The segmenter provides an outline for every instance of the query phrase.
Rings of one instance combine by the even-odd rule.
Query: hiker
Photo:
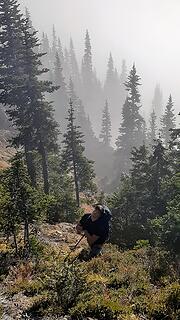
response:
[[[77,233],[80,234],[84,233],[85,236],[90,247],[89,259],[90,259],[97,256],[101,254],[102,248],[104,243],[108,240],[109,234],[109,223],[111,218],[111,214],[110,210],[106,207],[101,205],[102,204],[98,204],[94,206],[94,210],[90,213],[83,216],[77,225],[76,228]]]

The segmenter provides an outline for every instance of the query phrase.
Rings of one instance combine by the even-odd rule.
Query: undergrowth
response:
[[[41,317],[45,315],[54,315],[61,316],[65,314],[71,316],[73,320],[79,320],[89,317],[101,320],[105,319],[112,320],[118,319],[120,320],[137,319],[158,320],[166,319],[173,320],[178,320],[180,316],[180,285],[178,281],[178,273],[171,258],[170,254],[159,248],[143,247],[137,247],[133,250],[121,252],[114,246],[110,245],[106,245],[102,256],[87,262],[76,259],[73,264],[69,263],[77,256],[74,252],[69,260],[64,263],[64,259],[67,253],[60,252],[60,248],[47,245],[43,245],[37,241],[33,240],[33,255],[30,261],[25,262],[21,261],[5,269],[6,275],[4,282],[6,285],[7,295],[12,296],[20,292],[31,299],[31,306],[27,308],[26,312],[33,317]]]

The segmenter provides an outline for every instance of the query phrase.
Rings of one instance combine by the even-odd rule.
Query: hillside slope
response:
[[[66,223],[62,223],[54,226],[46,224],[36,227],[36,237],[32,237],[31,244],[33,254],[30,261],[25,262],[12,258],[12,249],[6,245],[3,238],[0,243],[2,268],[1,273],[1,278],[0,311],[2,320],[23,319],[42,319],[83,320],[87,319],[102,320],[151,320],[164,319],[179,320],[180,292],[180,286],[178,282],[178,272],[169,255],[158,248],[144,247],[138,247],[133,250],[121,252],[114,246],[107,244],[104,249],[103,255],[87,262],[78,259],[79,253],[87,248],[86,241],[82,241],[76,251],[72,253],[65,263],[65,259],[71,251],[72,247],[81,237],[75,233],[74,225]],[[19,244],[23,236],[19,234]]]

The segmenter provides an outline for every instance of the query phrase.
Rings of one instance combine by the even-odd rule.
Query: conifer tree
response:
[[[140,101],[140,95],[138,89],[139,84],[140,86],[140,77],[136,73],[136,69],[134,64],[132,69],[125,84],[128,95],[124,104],[122,112],[122,121],[121,125],[119,129],[119,135],[116,142],[117,149],[116,153],[117,163],[121,163],[123,170],[127,171],[130,167],[131,163],[130,158],[131,152],[133,147],[137,147],[143,144],[144,136],[144,120],[139,112],[140,106],[141,108]],[[119,162],[118,160],[119,157]]]
[[[167,147],[169,142],[170,142],[171,132],[170,130],[175,129],[175,116],[173,107],[174,103],[173,102],[172,97],[170,94],[168,101],[167,106],[166,104],[165,112],[161,119],[161,126],[162,126],[160,131],[161,131],[162,138],[166,147]]]
[[[150,191],[149,207],[151,207],[151,211],[153,216],[159,216],[166,212],[165,203],[161,195],[161,186],[163,182],[167,177],[171,175],[169,159],[168,158],[165,147],[164,147],[162,142],[159,138],[154,145],[153,148],[153,152],[149,159],[150,171],[150,178],[148,183]]]
[[[132,116],[133,126],[132,128],[134,132],[133,131],[134,141],[134,146],[139,146],[143,143],[143,139],[144,135],[143,134],[144,120],[142,116],[140,115],[139,111],[141,107],[140,98],[140,94],[138,88],[141,84],[140,83],[140,77],[137,75],[136,70],[135,64],[134,63],[132,70],[131,70],[129,75],[125,84],[126,89],[128,92],[128,103],[130,104],[130,108],[132,113],[131,116]]]
[[[65,131],[65,119],[67,111],[66,108],[68,101],[66,85],[62,67],[58,52],[57,54],[56,52],[56,57],[54,67],[54,74],[53,76],[54,80],[54,84],[59,87],[58,92],[57,90],[54,94],[55,108],[55,113],[57,121],[60,123],[62,132],[64,133]]]
[[[122,65],[120,77],[120,110],[122,110],[123,105],[126,98],[127,93],[126,92],[125,87],[125,83],[127,79],[127,71],[126,62],[124,59],[122,62]]]
[[[69,58],[70,62],[70,74],[73,82],[75,86],[76,91],[79,92],[80,88],[80,77],[78,65],[74,49],[74,47],[73,42],[71,37],[70,42]]]
[[[65,77],[66,84],[67,83],[68,83],[70,76],[70,66],[69,53],[66,47],[64,50],[64,58],[63,69]]]
[[[48,81],[39,81],[38,76],[49,70],[44,68],[40,69],[41,65],[40,59],[43,55],[35,52],[35,48],[39,46],[38,40],[36,37],[36,32],[33,33],[29,26],[29,21],[24,19],[20,13],[19,7],[16,0],[11,0],[5,1],[1,0],[0,5],[0,11],[2,19],[2,29],[0,34],[2,45],[0,49],[0,55],[1,67],[3,71],[3,76],[0,80],[2,90],[0,95],[0,99],[3,104],[8,106],[8,113],[9,117],[16,129],[17,134],[13,139],[13,144],[17,147],[22,146],[24,148],[28,170],[33,186],[36,185],[35,167],[33,161],[33,151],[37,150],[41,156],[42,160],[42,166],[44,185],[44,190],[47,194],[49,190],[48,175],[47,152],[56,146],[57,132],[56,128],[57,126],[53,118],[52,107],[45,99],[45,92],[52,93],[56,88]]]
[[[64,61],[64,55],[62,47],[60,38],[58,37],[57,51],[59,56],[62,67],[63,67]]]
[[[157,119],[154,109],[150,115],[150,119],[149,122],[150,126],[148,134],[148,141],[149,145],[152,145],[150,146],[154,145],[154,143],[157,137],[156,138],[157,128],[156,119]]]
[[[160,119],[162,115],[163,107],[163,97],[161,89],[159,84],[157,84],[154,91],[154,96],[152,102],[152,109],[154,110],[157,117],[157,124],[159,128],[160,123]]]
[[[115,170],[128,172],[127,171],[129,170],[131,164],[130,157],[131,152],[134,145],[133,133],[134,129],[134,123],[132,113],[129,102],[127,97],[122,110],[122,121],[121,125],[119,129],[119,135],[116,141],[116,145],[117,149],[115,153],[116,160],[115,165]]]
[[[54,64],[55,58],[56,60],[57,46],[57,39],[55,27],[53,24],[52,40],[52,59],[51,57],[52,61],[52,64]]]
[[[64,141],[63,139],[64,149],[62,155],[63,162],[64,164],[64,168],[70,172],[72,172],[74,180],[76,197],[77,205],[79,208],[80,204],[80,192],[84,192],[93,189],[94,187],[93,181],[94,177],[93,162],[88,160],[84,155],[84,151],[85,149],[83,145],[84,141],[83,140],[83,135],[79,129],[80,127],[75,125],[75,121],[74,110],[73,105],[71,100],[70,105],[68,112],[68,116],[67,121],[68,119],[67,131],[64,135]]]
[[[109,146],[110,146],[111,138],[111,121],[110,114],[108,106],[108,104],[107,99],[105,105],[103,112],[102,119],[102,127],[100,135],[100,139],[101,139],[104,145]]]
[[[48,69],[49,69],[48,73],[45,75],[41,75],[42,79],[46,79],[48,75],[48,79],[51,81],[53,80],[52,77],[52,73],[50,69],[51,67],[51,51],[48,36],[43,32],[42,36],[41,43],[39,50],[43,55],[42,55],[41,59],[42,65]]]
[[[117,109],[119,109],[119,104],[121,104],[121,100],[120,83],[119,75],[117,69],[116,67],[115,69],[113,58],[111,53],[110,53],[107,66],[107,70],[106,77],[104,85],[104,96],[107,97],[110,107],[110,111],[113,124],[112,131],[113,135],[115,134],[118,128],[119,124],[119,120],[117,117]]]
[[[87,91],[90,89],[91,89],[92,85],[93,72],[92,65],[92,57],[91,46],[89,34],[87,29],[86,31],[85,44],[84,57],[83,55],[82,66],[82,75],[84,87],[85,87]]]
[[[18,253],[17,232],[22,224],[23,225],[24,233],[24,257],[28,259],[30,251],[29,226],[33,221],[33,220],[38,218],[37,211],[38,205],[36,204],[40,201],[39,194],[31,187],[29,178],[23,161],[22,154],[17,153],[11,161],[11,167],[4,171],[1,177],[1,182],[4,189],[1,194],[5,200],[1,213],[3,217],[3,222],[4,232],[8,235],[13,235],[16,254]]]
[[[114,75],[115,71],[114,68],[114,64],[111,52],[110,54],[107,67],[107,71],[105,85],[105,91],[111,91],[113,86],[114,86]]]

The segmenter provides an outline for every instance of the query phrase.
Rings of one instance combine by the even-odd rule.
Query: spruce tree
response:
[[[67,91],[66,86],[63,70],[59,56],[59,55],[56,51],[56,55],[54,67],[54,72],[53,76],[54,80],[54,84],[59,87],[58,92],[57,90],[54,94],[55,110],[56,120],[60,123],[62,132],[64,133],[65,131],[65,120],[67,112],[66,108],[68,101]]]
[[[111,91],[114,85],[114,79],[115,75],[114,64],[112,56],[112,54],[110,53],[107,67],[107,71],[105,85],[105,91],[110,91]],[[106,92],[108,93],[110,92]]]
[[[117,117],[117,109],[119,108],[119,104],[121,104],[122,99],[121,101],[120,82],[119,76],[118,72],[116,67],[115,69],[113,58],[111,53],[110,53],[108,62],[107,66],[107,70],[105,82],[104,87],[104,96],[106,96],[109,102],[110,106],[110,111],[112,119],[113,124],[114,124],[112,129],[113,133],[115,133],[117,128],[118,128],[119,123]]]
[[[154,145],[153,148],[153,152],[149,159],[150,171],[150,178],[148,184],[150,191],[149,207],[153,217],[162,215],[166,210],[165,206],[166,202],[165,201],[162,197],[161,188],[163,181],[168,178],[171,174],[170,164],[166,151],[165,147],[164,147],[162,142],[159,138]]]
[[[64,58],[63,69],[66,83],[68,83],[70,76],[70,64],[69,53],[66,47],[64,50]]]
[[[143,143],[143,139],[144,135],[143,136],[144,121],[143,117],[140,115],[139,111],[141,107],[140,96],[140,94],[138,88],[141,84],[140,83],[140,77],[137,75],[136,70],[135,64],[134,64],[129,76],[128,77],[126,82],[125,83],[126,90],[128,91],[128,102],[130,105],[132,115],[134,131],[133,133],[134,137],[134,146],[139,146]]]
[[[27,113],[27,122],[29,117],[33,117],[30,123],[30,128],[31,132],[34,132],[33,141],[35,148],[39,153],[41,157],[42,161],[42,170],[44,185],[44,192],[48,194],[49,192],[48,158],[47,155],[49,151],[55,151],[57,148],[57,137],[58,133],[57,128],[57,124],[53,117],[53,108],[50,102],[45,99],[44,93],[51,93],[55,91],[58,87],[54,87],[51,82],[47,81],[40,81],[38,77],[41,74],[46,73],[48,69],[41,68],[40,70],[39,66],[41,66],[40,58],[43,54],[36,54],[33,49],[40,45],[36,36],[36,32],[32,33],[29,32],[29,23],[27,19],[22,27],[23,39],[23,47],[24,51],[23,61],[24,71],[28,78],[25,88],[26,90],[24,93],[29,102]],[[15,141],[21,144],[21,139]]]
[[[76,91],[79,92],[80,90],[80,85],[81,87],[80,81],[80,77],[78,65],[75,52],[73,42],[71,37],[70,42],[69,58],[70,62],[70,75],[75,86]]]
[[[152,102],[152,109],[154,110],[157,117],[157,123],[159,129],[160,123],[160,119],[162,115],[163,107],[163,97],[161,89],[159,84],[157,84],[154,91],[154,96]]]
[[[42,35],[41,44],[39,50],[43,55],[42,54],[41,61],[43,66],[49,69],[51,68],[51,50],[48,37],[46,33],[45,35],[44,31]],[[41,75],[42,79],[46,79],[48,75],[48,79],[51,81],[53,80],[52,73],[50,69],[49,72],[44,76],[45,75]]]
[[[92,57],[91,46],[89,34],[87,29],[86,31],[85,44],[84,57],[83,55],[82,66],[82,75],[84,87],[85,87],[87,91],[92,88],[93,69],[92,68]]]
[[[148,135],[148,142],[150,146],[154,145],[154,143],[157,137],[156,135],[157,131],[157,127],[156,120],[157,119],[154,109],[150,115],[149,125],[150,124]]]
[[[133,133],[134,129],[134,120],[132,115],[132,111],[127,97],[122,110],[122,121],[121,125],[119,129],[119,135],[116,141],[116,145],[117,149],[115,153],[115,159],[116,157],[115,164],[115,171],[117,170],[121,172],[123,171],[127,172],[129,169],[131,164],[130,157],[132,149],[134,145]]]
[[[58,41],[57,50],[60,60],[62,66],[63,68],[64,60],[64,55],[62,47],[60,38],[58,36]]]
[[[116,164],[117,168],[116,169],[125,171],[126,172],[128,171],[131,165],[130,157],[131,153],[133,147],[137,147],[143,144],[144,136],[144,120],[140,114],[139,110],[141,106],[140,101],[140,95],[138,89],[139,84],[140,86],[140,77],[137,75],[135,66],[134,64],[125,84],[128,95],[124,104],[122,112],[122,121],[121,125],[119,129],[119,135],[116,141],[117,150],[116,153]]]
[[[52,58],[52,64],[54,64],[56,58],[57,48],[57,39],[55,27],[53,24],[52,40],[52,55],[51,60]]]
[[[4,189],[1,194],[5,201],[1,212],[3,219],[3,231],[8,235],[13,235],[16,254],[18,253],[17,233],[21,225],[23,225],[24,233],[24,257],[28,258],[30,253],[30,249],[29,226],[34,220],[38,218],[38,202],[40,202],[40,196],[31,186],[29,178],[23,160],[22,154],[18,153],[14,157],[11,161],[11,167],[7,169],[2,173],[1,180],[2,185]]]
[[[173,107],[174,103],[173,102],[172,97],[170,94],[168,101],[167,106],[166,104],[165,112],[161,119],[161,130],[160,130],[163,141],[166,147],[167,147],[169,142],[170,142],[171,132],[172,129],[175,129],[175,116]]]
[[[73,106],[72,101],[70,101],[67,121],[68,119],[67,131],[64,135],[64,141],[63,139],[64,149],[62,155],[63,162],[64,168],[73,174],[75,189],[77,206],[80,207],[80,193],[85,191],[92,190],[94,186],[93,181],[94,177],[93,162],[88,160],[84,155],[84,151],[85,149],[83,145],[84,143],[83,139],[83,135],[79,129],[80,127],[75,125],[75,121],[74,110]]]
[[[100,136],[99,136],[102,141],[104,145],[109,146],[110,146],[111,138],[111,121],[110,114],[108,106],[108,104],[107,99],[105,105],[103,112],[102,119],[102,127],[101,131]]]
[[[33,160],[33,151],[36,150],[40,153],[42,160],[42,167],[45,193],[49,191],[48,175],[47,154],[48,150],[52,150],[56,144],[57,132],[56,128],[57,126],[53,118],[52,107],[45,99],[45,92],[52,93],[56,88],[48,81],[40,81],[38,76],[48,71],[48,69],[42,68],[40,59],[43,55],[34,51],[40,45],[36,36],[36,32],[32,33],[28,19],[24,19],[20,13],[19,7],[16,0],[11,0],[5,1],[1,0],[0,5],[0,10],[2,21],[2,29],[0,34],[2,45],[0,49],[0,55],[1,67],[3,71],[3,76],[0,80],[2,90],[0,95],[0,99],[3,104],[8,106],[8,115],[13,124],[16,129],[17,134],[13,139],[13,143],[16,147],[23,146],[25,152],[28,170],[33,186],[37,185],[36,184],[35,168]]]
[[[120,106],[120,111],[122,111],[123,104],[126,98],[126,96],[125,83],[127,79],[127,71],[126,62],[124,59],[122,62],[122,65],[120,77],[120,102],[119,100]]]

